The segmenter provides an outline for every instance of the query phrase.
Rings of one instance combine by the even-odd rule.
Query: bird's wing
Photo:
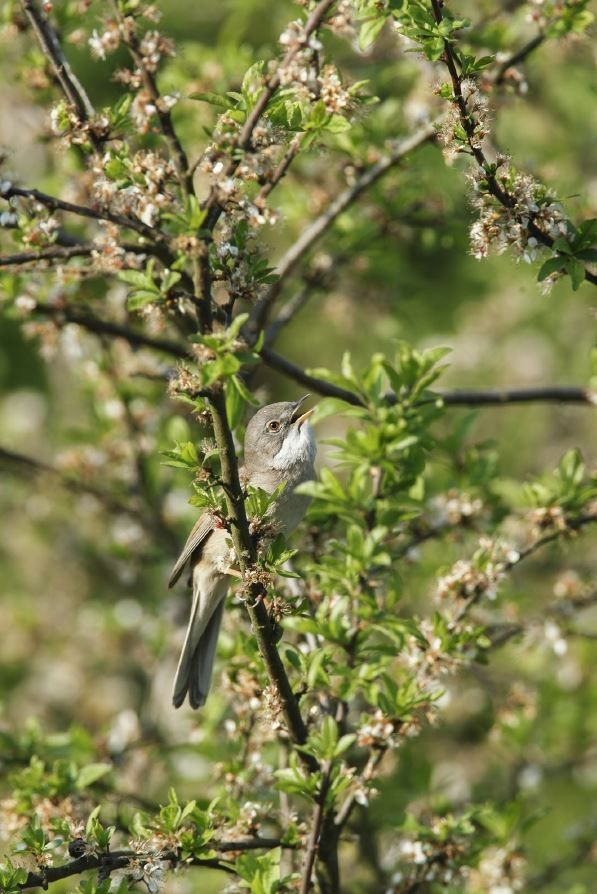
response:
[[[181,575],[187,562],[195,551],[205,540],[214,529],[214,520],[210,513],[204,512],[198,519],[190,533],[183,549],[177,561],[172,570],[168,583],[170,588],[175,584]]]

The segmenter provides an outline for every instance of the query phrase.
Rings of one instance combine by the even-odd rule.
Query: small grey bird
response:
[[[173,705],[180,708],[188,694],[190,706],[196,709],[204,704],[209,691],[225,599],[235,558],[226,529],[217,526],[214,517],[208,512],[204,512],[194,526],[170,576],[169,587],[174,586],[188,564],[191,574],[193,598],[190,618],[173,686]],[[301,414],[300,407],[309,395],[297,401],[273,403],[258,410],[247,425],[244,446],[244,466],[240,473],[243,481],[271,493],[281,484],[286,485],[273,506],[272,516],[282,532],[288,535],[302,519],[308,504],[308,497],[295,493],[296,485],[313,478],[316,449],[314,434],[308,420],[314,409]]]

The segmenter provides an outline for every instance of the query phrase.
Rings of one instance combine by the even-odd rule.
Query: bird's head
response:
[[[307,394],[297,401],[291,402],[279,402],[268,405],[257,411],[248,423],[245,438],[245,463],[248,470],[271,469],[281,472],[303,465],[312,465],[316,450],[313,431],[308,421],[314,410],[301,412],[302,403],[311,395]]]

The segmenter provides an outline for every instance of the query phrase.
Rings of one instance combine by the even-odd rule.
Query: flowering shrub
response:
[[[516,9],[471,9],[472,23],[436,0],[302,0],[263,59],[240,36],[241,10],[229,19],[234,52],[198,53],[197,37],[184,34],[191,9],[169,18],[179,40],[162,30],[164,3],[24,0],[3,5],[3,62],[39,100],[48,165],[26,179],[14,133],[2,157],[0,231],[3,318],[23,357],[13,355],[19,430],[28,443],[0,445],[1,465],[24,475],[6,488],[6,576],[10,592],[2,626],[16,630],[0,666],[8,688],[1,737],[0,890],[6,894],[39,887],[96,894],[192,890],[309,891],[467,892],[589,891],[593,835],[588,825],[591,743],[590,620],[597,598],[588,542],[597,516],[596,479],[566,430],[518,474],[501,473],[498,446],[471,434],[472,419],[453,408],[565,400],[589,414],[596,401],[591,385],[481,391],[444,388],[446,350],[386,338],[392,316],[375,304],[375,290],[394,267],[406,278],[429,243],[424,278],[439,257],[503,253],[534,266],[543,289],[595,285],[595,222],[576,203],[577,219],[539,174],[496,147],[500,104],[533,96],[524,65],[545,44],[581,46],[593,19],[586,2],[527,3],[522,27]],[[165,573],[189,520],[206,509],[229,534],[237,559],[213,693],[199,716],[173,715],[167,694],[185,596],[165,597]],[[268,398],[263,370],[274,370],[320,397],[315,416],[324,457],[318,480],[300,487],[312,502],[296,542],[288,545],[268,518],[274,496],[245,486],[241,443],[248,410]],[[317,290],[333,295],[318,318],[296,338],[311,359],[327,348],[326,365],[306,370],[273,348]],[[444,221],[452,216],[433,183],[469,194],[469,248]],[[336,346],[359,313],[364,338],[336,364]],[[553,853],[537,852],[544,812],[556,811]],[[575,796],[559,818],[552,779],[560,773]],[[334,288],[346,267],[357,286],[348,305]],[[36,370],[48,395],[47,405],[26,388]],[[432,314],[451,289],[448,266]],[[375,195],[363,213],[355,205],[369,190]],[[295,296],[279,301],[299,278]]]

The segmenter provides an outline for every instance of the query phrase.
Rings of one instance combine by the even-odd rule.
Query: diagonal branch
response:
[[[12,467],[18,472],[28,477],[35,475],[48,475],[58,480],[62,486],[75,493],[83,493],[90,494],[99,500],[109,511],[125,513],[138,518],[144,521],[144,514],[139,507],[120,499],[110,492],[87,481],[71,476],[54,466],[24,454],[0,446],[0,465]]]
[[[267,292],[256,304],[247,327],[253,339],[264,325],[271,307],[281,292],[288,278],[303,258],[343,212],[358,199],[358,197],[411,152],[434,138],[439,118],[424,126],[405,139],[399,141],[389,153],[361,174],[352,185],[347,188],[331,202],[318,218],[308,227],[280,260],[276,272],[278,277]]]
[[[95,111],[84,88],[74,73],[62,50],[57,34],[44,14],[38,8],[34,0],[23,0],[23,7],[43,51],[53,68],[57,79],[67,99],[74,108],[80,121],[88,123],[95,115]],[[90,128],[89,133],[89,140],[97,150],[100,143]]]
[[[491,81],[493,85],[498,86],[503,83],[509,70],[522,62],[536,49],[546,41],[546,35],[544,32],[540,32],[531,39],[518,50],[513,53],[501,63],[497,70],[492,76]]]

